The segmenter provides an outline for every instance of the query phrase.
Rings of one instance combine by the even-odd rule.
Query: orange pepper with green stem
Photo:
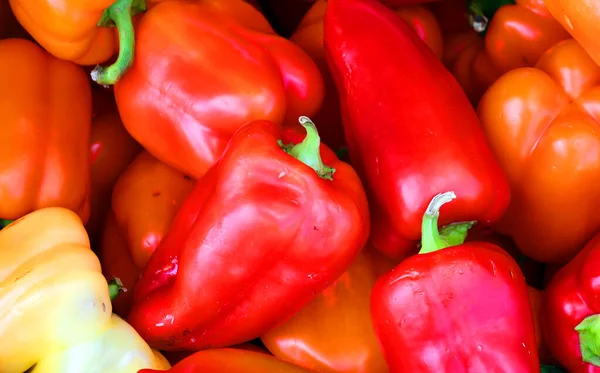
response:
[[[128,291],[120,295],[113,302],[114,311],[125,318],[129,310],[133,288],[141,272],[149,258],[168,231],[171,223],[180,205],[194,187],[195,182],[181,173],[159,161],[146,152],[142,152],[121,175],[113,189],[112,198],[112,207],[106,219],[100,252],[100,257],[104,273],[107,278],[118,277]]]
[[[2,123],[0,130],[0,195],[2,199],[0,206],[0,218],[12,220],[44,207],[64,207],[76,212],[85,223],[88,219],[90,211],[89,143],[92,112],[92,102],[90,84],[82,68],[72,63],[52,56],[32,42],[20,39],[0,39],[0,79],[2,86],[0,93],[0,116]]]
[[[472,103],[476,104],[488,87],[504,73],[517,68],[534,66],[545,51],[558,42],[569,38],[569,34],[552,16],[545,7],[542,0],[517,0],[515,4],[503,5],[494,13],[486,27],[483,39],[473,30],[449,34],[445,39],[445,52],[443,61],[464,89]],[[480,11],[477,5],[471,4],[471,11],[476,13]],[[468,21],[464,19],[456,19],[457,23]],[[466,1],[462,0],[467,14]]]
[[[56,57],[83,65],[93,65],[106,62],[118,51],[119,55],[115,63],[108,67],[97,67],[92,74],[92,78],[100,84],[105,85],[113,84],[123,76],[131,64],[135,47],[135,40],[132,16],[145,10],[145,0],[90,0],[86,1],[70,0],[59,1],[49,0],[9,0],[14,14],[20,23],[43,48]]]
[[[337,150],[346,145],[341,119],[339,98],[330,72],[326,62],[323,43],[323,21],[327,4],[326,0],[317,0],[306,14],[290,39],[304,50],[315,62],[323,77],[325,85],[325,95],[324,102],[319,111],[313,116],[323,142],[333,149]],[[441,31],[433,14],[423,6],[405,6],[394,8],[395,12],[405,21],[434,52],[441,59],[443,46]],[[296,119],[291,120],[285,124],[301,129]]]

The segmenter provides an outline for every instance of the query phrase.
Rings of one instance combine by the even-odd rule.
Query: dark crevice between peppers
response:
[[[455,199],[456,197],[455,193],[451,191],[436,195],[431,201],[427,208],[422,221],[422,237],[421,248],[418,254],[425,254],[437,251],[445,248],[462,244],[466,240],[468,230],[477,222],[473,221],[454,223],[446,226],[438,230],[439,209],[445,204]]]
[[[4,219],[0,219],[0,230],[1,230],[7,226],[14,221],[12,220]]]
[[[104,11],[103,15],[98,24],[99,27],[117,27],[119,38],[119,52],[117,60],[111,65],[107,67],[98,66],[91,72],[91,76],[94,81],[99,84],[105,86],[113,85],[121,79],[132,65],[135,51],[135,34],[132,17],[146,10],[146,0],[117,0],[113,5]]]
[[[307,132],[307,135],[301,143],[294,145],[285,145],[280,141],[278,142],[281,148],[287,153],[313,169],[322,179],[333,180],[333,174],[335,173],[335,169],[324,164],[321,158],[320,151],[320,138],[315,125],[308,117],[302,116],[299,119],[299,123],[304,127]]]

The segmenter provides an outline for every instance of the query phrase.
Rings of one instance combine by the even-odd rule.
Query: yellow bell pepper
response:
[[[136,373],[141,369],[148,368],[156,370],[166,370],[171,367],[167,360],[157,351],[151,349],[148,345],[130,325],[115,314],[113,314],[108,329],[97,339],[79,344],[66,350],[57,352],[47,356],[34,367],[31,373]]]
[[[129,338],[118,343],[125,348],[133,347],[132,354],[147,354],[154,357],[154,352],[145,344],[146,350],[138,348],[141,338],[128,324],[129,330],[113,317],[108,285],[101,271],[100,262],[91,249],[87,233],[79,217],[68,209],[54,207],[35,211],[13,222],[0,231],[0,373],[22,373],[39,362],[41,368],[48,361],[52,362],[55,356],[72,356],[68,352],[83,346],[96,347],[104,341],[112,341],[115,337],[122,338],[124,332]],[[92,372],[88,367],[101,366],[105,358],[112,356],[114,346],[106,346],[105,351],[95,352],[98,361],[88,361],[88,366],[79,373]],[[138,369],[122,370],[109,368],[106,373],[136,373]],[[57,366],[53,373],[68,372]],[[87,355],[79,355],[76,360]],[[153,367],[150,362],[147,367]]]

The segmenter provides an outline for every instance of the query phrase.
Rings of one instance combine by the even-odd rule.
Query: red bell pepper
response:
[[[507,181],[487,144],[475,112],[461,88],[427,45],[391,10],[373,0],[329,0],[325,17],[324,34],[326,56],[340,95],[343,123],[351,159],[370,193],[372,212],[372,242],[380,250],[391,257],[402,258],[412,253],[420,236],[420,223],[423,212],[432,196],[445,190],[453,190],[462,197],[457,203],[449,207],[441,218],[442,225],[455,221],[477,220],[480,225],[491,225],[500,218],[508,206],[510,193]]]
[[[598,279],[600,278],[600,234],[597,234],[577,255],[577,256],[555,274],[545,291],[541,315],[543,328],[549,350],[559,362],[563,365],[572,373],[595,373],[600,372],[600,346],[598,342],[600,335],[600,288]]]
[[[525,279],[516,262],[505,252],[495,245],[483,242],[463,243],[466,233],[473,222],[455,224],[441,234],[438,230],[439,209],[457,197],[452,191],[435,195],[422,218],[422,247],[420,253],[405,260],[391,271],[379,278],[374,287],[371,298],[371,313],[376,331],[391,373],[449,372],[456,373],[508,372],[531,373],[540,372],[533,319]]]
[[[268,121],[254,121],[244,126],[233,136],[221,158],[196,185],[177,213],[167,235],[152,255],[135,288],[129,322],[152,345],[164,350],[188,350],[229,346],[256,338],[293,315],[343,274],[355,259],[366,242],[369,231],[369,216],[366,196],[358,176],[349,165],[338,160],[331,150],[321,145],[313,124],[306,117],[300,117],[308,133],[304,139],[296,132],[281,132],[277,125]]]
[[[196,179],[201,177],[206,171],[205,165],[211,165],[218,159],[234,132],[243,125],[253,120],[269,120],[281,125],[286,117],[294,120],[301,115],[312,115],[320,108],[324,95],[323,80],[314,62],[298,47],[291,42],[275,34],[262,14],[249,4],[241,0],[162,1],[154,4],[142,17],[136,30],[136,51],[133,65],[123,79],[115,85],[115,96],[124,125],[134,138],[151,154],[168,165]]]
[[[165,372],[172,373],[199,373],[203,372],[212,373],[312,373],[311,371],[280,360],[272,356],[259,352],[240,349],[228,348],[222,349],[215,349],[196,352],[175,365],[176,366]],[[137,373],[158,373],[162,371],[149,369],[143,369]]]

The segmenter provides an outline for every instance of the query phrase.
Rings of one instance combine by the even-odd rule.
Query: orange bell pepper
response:
[[[14,14],[20,23],[41,46],[56,57],[83,65],[93,65],[105,62],[111,58],[119,48],[119,57],[115,63],[107,68],[97,67],[92,74],[93,79],[100,84],[106,85],[113,84],[124,75],[131,64],[135,42],[132,16],[145,10],[145,0],[91,0],[87,1],[69,0],[58,1],[50,0],[9,0]]]
[[[317,125],[322,141],[334,150],[345,146],[344,134],[341,119],[339,98],[329,69],[325,60],[323,41],[323,20],[327,4],[326,0],[317,0],[306,14],[290,40],[300,47],[314,60],[324,79],[325,87],[325,97],[324,102],[317,114],[311,117]],[[441,59],[443,46],[441,31],[433,14],[423,6],[404,6],[394,8],[395,12],[404,19],[407,23],[432,50]],[[294,117],[293,120],[285,123],[290,126],[301,128],[297,121]]]
[[[600,32],[600,2],[588,0],[543,0],[548,10],[555,18],[582,46],[595,61],[598,64],[600,64],[600,45],[597,38]]]
[[[55,58],[31,42],[20,39],[0,39],[0,79],[2,86],[0,93],[0,116],[2,124],[0,131],[0,195],[2,199],[0,206],[0,218],[12,220],[44,207],[63,207],[73,210],[85,223],[89,217],[90,201],[90,183],[88,153],[91,123],[92,103],[90,83],[80,66]]]
[[[445,39],[444,63],[453,74],[466,93],[473,104],[477,103],[487,88],[498,78],[503,74],[515,68],[534,66],[545,51],[558,42],[570,38],[569,34],[551,15],[545,7],[542,0],[517,0],[516,4],[504,5],[497,10],[487,27],[486,35],[482,40],[474,30],[448,35]]]
[[[92,122],[90,145],[91,197],[90,195],[91,214],[86,226],[93,247],[95,248],[111,203],[112,189],[120,175],[141,151],[141,147],[128,133],[123,126],[115,104],[113,95],[105,90],[93,89],[94,106],[98,105],[99,109]]]
[[[512,237],[525,255],[542,262],[551,263],[565,262],[575,255],[600,227],[600,215],[596,214],[600,203],[600,132],[598,128],[600,121],[600,68],[574,39],[557,44],[545,53],[534,68],[520,68],[507,73],[494,83],[482,98],[477,111],[485,134],[511,185],[512,199],[508,210],[495,229]]]
[[[112,201],[112,208],[107,218],[101,243],[100,256],[104,275],[108,278],[118,277],[128,291],[118,296],[113,302],[114,311],[125,318],[129,310],[133,288],[141,272],[150,257],[166,233],[180,205],[194,187],[194,181],[172,168],[162,163],[146,152],[142,152],[119,178],[113,190]]]
[[[370,299],[371,291],[378,277],[394,267],[395,263],[373,249],[367,248],[360,255],[350,268],[334,283],[307,306],[285,323],[269,332],[261,338],[266,347],[277,357],[303,367],[323,373],[361,373],[365,372],[376,373],[386,373],[388,370],[372,325],[370,313]]]
[[[195,178],[199,178],[220,156],[234,132],[245,123],[254,120],[269,120],[281,126],[285,118],[296,120],[301,115],[312,115],[319,109],[323,99],[323,84],[321,76],[313,61],[298,47],[288,40],[276,35],[263,15],[249,4],[241,0],[204,0],[200,2],[154,0],[154,4],[141,18],[137,28],[135,61],[128,73],[115,87],[116,100],[125,127],[142,146],[161,161]]]

